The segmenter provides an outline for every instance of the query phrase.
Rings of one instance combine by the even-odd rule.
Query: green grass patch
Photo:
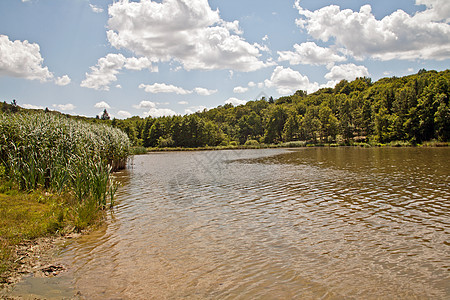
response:
[[[0,283],[5,282],[8,272],[17,266],[15,251],[15,245],[41,237],[60,233],[62,234],[74,231],[80,231],[98,223],[104,214],[104,212],[98,209],[97,204],[95,200],[91,200],[80,203],[69,194],[58,195],[49,193],[44,191],[36,191],[28,193],[15,190],[15,193],[0,193]]]

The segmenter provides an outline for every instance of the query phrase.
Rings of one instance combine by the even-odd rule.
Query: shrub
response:
[[[258,146],[260,143],[256,140],[247,140],[244,145],[247,146]]]

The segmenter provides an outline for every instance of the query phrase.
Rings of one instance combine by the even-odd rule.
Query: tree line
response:
[[[382,78],[376,82],[364,77],[350,81],[342,80],[333,88],[323,88],[312,94],[299,90],[292,95],[288,96],[250,101],[243,105],[235,106],[228,104],[193,114],[151,118],[132,117],[124,120],[114,119],[110,120],[106,109],[101,117],[91,118],[66,116],[91,122],[106,122],[126,132],[133,145],[148,147],[183,147],[226,146],[232,144],[258,143],[273,144],[295,141],[303,141],[313,143],[335,143],[348,144],[353,142],[384,143],[395,141],[403,141],[413,144],[434,140],[446,142],[450,141],[450,106],[449,102],[450,80],[450,69],[440,72],[421,69],[417,74],[401,77]],[[14,112],[21,109],[14,100],[10,105],[3,101],[2,112]]]
[[[332,143],[368,142],[387,143],[393,141],[406,141],[413,144],[431,140],[450,141],[450,107],[449,103],[450,85],[450,70],[440,72],[421,70],[416,74],[403,77],[382,78],[373,84],[370,78],[362,77],[350,82],[345,80],[340,81],[334,88],[323,88],[310,95],[299,89],[295,94],[268,101],[264,99],[248,102],[244,105],[234,106],[229,104],[189,115],[152,118],[133,117],[125,120],[111,120],[113,126],[119,127],[127,133],[134,145],[149,147],[194,147],[226,145],[233,143],[245,144],[249,142],[269,144],[294,141],[306,141],[316,143]]]

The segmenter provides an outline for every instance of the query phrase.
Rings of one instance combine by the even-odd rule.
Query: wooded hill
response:
[[[406,141],[413,144],[433,140],[450,141],[450,107],[449,103],[450,85],[450,69],[441,72],[420,70],[418,74],[402,77],[383,78],[374,83],[368,78],[359,78],[350,82],[343,80],[333,88],[325,88],[309,95],[304,91],[299,90],[294,95],[282,97],[278,99],[251,101],[236,107],[230,104],[190,115],[153,118],[134,117],[124,120],[112,120],[112,125],[123,129],[127,133],[134,144],[149,147],[194,147],[226,145],[234,141],[241,144],[248,143],[275,143],[295,141],[306,141],[316,143],[335,143],[364,142],[387,143],[393,141]]]
[[[90,122],[106,122],[125,131],[135,146],[154,147],[183,147],[226,146],[230,144],[256,144],[260,143],[273,144],[295,141],[304,141],[310,143],[335,143],[346,144],[354,142],[387,143],[394,141],[402,141],[414,144],[432,140],[450,142],[450,69],[441,72],[421,70],[416,74],[403,77],[383,78],[374,83],[368,78],[359,78],[350,82],[343,80],[333,88],[325,88],[309,95],[300,89],[295,94],[274,100],[271,98],[248,102],[244,105],[235,106],[228,104],[212,109],[190,115],[153,118],[132,117],[125,120],[100,118],[73,117]],[[20,109],[14,101],[14,105],[3,103],[2,111],[9,112]],[[49,113],[60,114],[52,111]]]

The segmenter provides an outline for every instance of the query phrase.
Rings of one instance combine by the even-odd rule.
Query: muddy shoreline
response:
[[[7,272],[7,276],[4,282],[0,282],[0,299],[25,299],[19,296],[10,295],[17,283],[21,282],[27,276],[38,278],[56,277],[66,271],[66,267],[58,262],[56,258],[64,246],[72,240],[77,238],[89,232],[84,232],[82,233],[72,233],[60,236],[41,237],[33,240],[23,242],[15,246],[14,253],[14,262],[18,265]]]

